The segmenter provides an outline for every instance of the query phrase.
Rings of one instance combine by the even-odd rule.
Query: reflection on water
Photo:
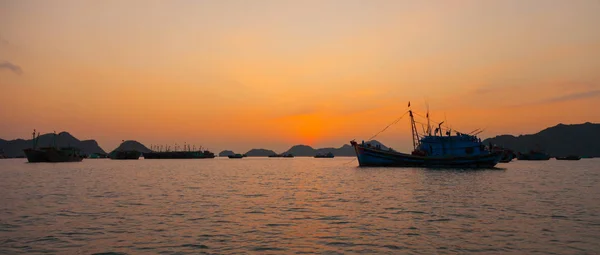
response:
[[[485,254],[524,253],[596,253],[600,251],[600,184],[600,160],[530,162],[518,161],[502,165],[505,169],[477,171],[377,168],[358,168],[353,164],[345,164],[349,158],[322,159],[304,158],[282,159],[247,158],[240,160],[217,159],[211,160],[140,160],[136,161],[86,160],[80,163],[52,164],[26,164],[20,159],[0,161],[0,254],[70,253],[185,254],[261,253],[375,253],[450,254],[476,252]]]

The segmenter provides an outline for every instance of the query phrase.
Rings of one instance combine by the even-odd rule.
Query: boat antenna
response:
[[[36,131],[34,128],[33,133],[32,137],[33,136],[32,140],[33,148],[34,149],[36,149]]]
[[[442,130],[442,126],[441,128],[442,124],[446,121],[443,121],[439,123],[438,126],[439,132],[441,137],[442,135],[443,137]]]
[[[427,133],[430,137],[431,135],[431,128],[429,114],[429,105],[427,101],[426,100],[427,114],[426,112],[427,124]]]

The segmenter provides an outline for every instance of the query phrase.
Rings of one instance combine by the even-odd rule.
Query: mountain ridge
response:
[[[546,128],[534,134],[528,134],[516,136],[510,135],[500,135],[486,139],[482,142],[485,144],[491,143],[511,149],[517,152],[527,152],[531,150],[540,150],[544,151],[552,156],[561,156],[576,155],[588,157],[600,157],[600,124],[588,122],[580,124],[564,124],[560,123],[554,126]]]
[[[79,148],[83,153],[88,154],[96,153],[103,154],[107,154],[98,144],[95,140],[80,140],[76,138],[68,132],[63,131],[56,135],[56,145],[59,147],[65,147],[70,146]],[[21,138],[10,140],[4,140],[0,141],[0,149],[3,150],[7,157],[23,157],[24,155],[23,149],[31,148],[33,145],[32,139],[25,140]],[[37,144],[38,147],[47,147],[54,146],[55,141],[54,137],[54,133],[45,133],[47,134],[40,135]]]

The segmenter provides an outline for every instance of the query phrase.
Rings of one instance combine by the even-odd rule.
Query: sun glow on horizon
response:
[[[146,144],[187,143],[207,145],[215,150],[230,149],[241,152],[253,148],[268,148],[282,151],[298,143],[319,147],[338,147],[353,139],[367,139],[402,114],[409,100],[422,113],[427,100],[436,119],[443,119],[444,113],[452,126],[460,130],[486,129],[482,136],[531,133],[559,123],[600,122],[600,31],[600,4],[592,1],[568,2],[561,1],[443,2],[424,2],[336,0],[299,2],[277,1],[244,2],[226,0],[199,2],[172,2],[120,1],[92,2],[70,1],[59,2],[2,1],[0,7],[0,99],[5,105],[0,112],[0,136],[5,139],[28,136],[32,128],[44,131],[64,130],[85,138],[98,139],[103,148],[112,149],[122,140],[134,139]],[[379,136],[381,142],[396,148],[410,148],[410,128],[402,121]]]

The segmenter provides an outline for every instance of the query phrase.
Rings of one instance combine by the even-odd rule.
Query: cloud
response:
[[[23,72],[21,67],[17,65],[11,63],[7,61],[5,61],[0,63],[0,70],[5,69],[9,70],[15,73],[16,74],[21,75]]]
[[[570,101],[589,98],[600,96],[600,89],[598,90],[594,90],[582,92],[574,93],[557,97],[547,99],[540,102],[541,103],[553,103]]]

